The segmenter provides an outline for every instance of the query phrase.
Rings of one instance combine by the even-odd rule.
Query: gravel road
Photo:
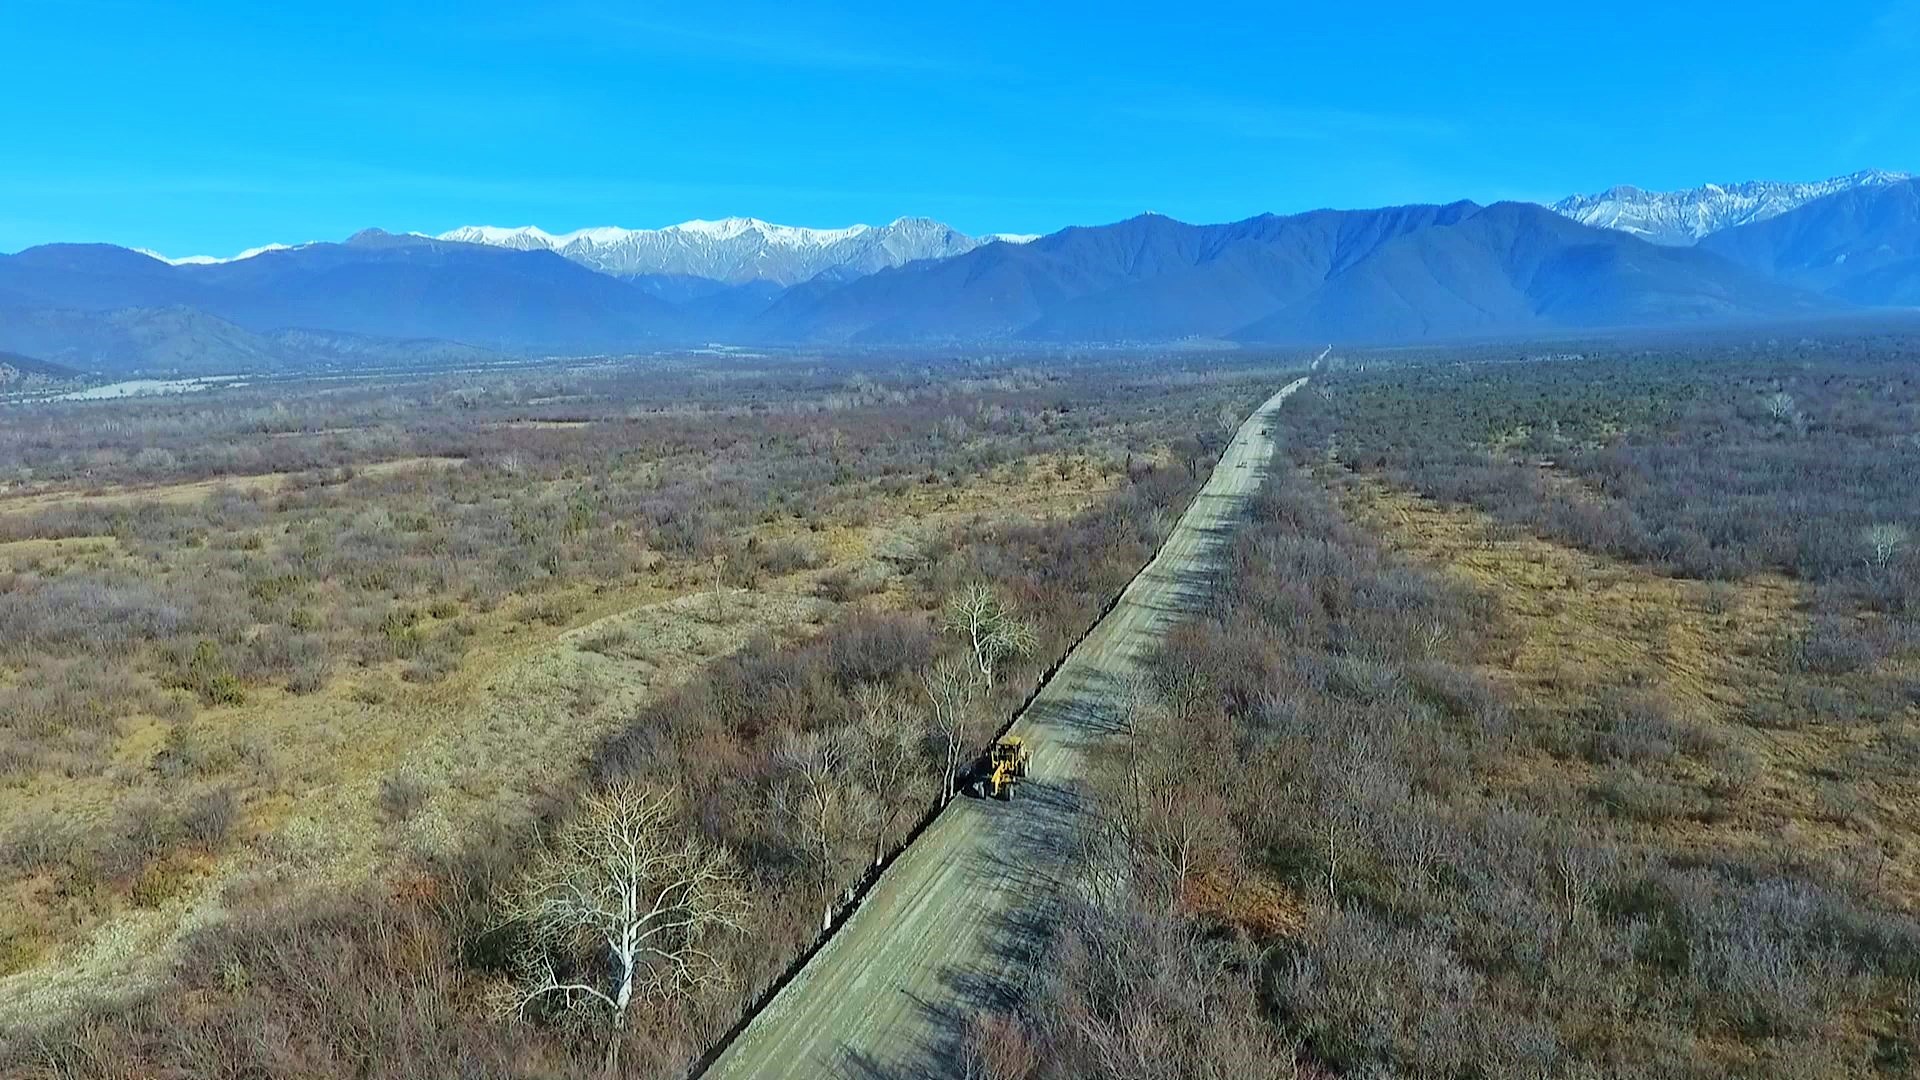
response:
[[[1208,481],[1145,571],[1128,588],[1115,608],[1072,653],[1013,727],[1034,749],[1032,772],[1009,802],[959,797],[904,851],[838,932],[707,1070],[708,1078],[920,1078],[958,1075],[957,1042],[973,1012],[998,999],[1015,980],[1056,891],[1056,869],[1074,846],[1082,823],[1087,755],[1095,744],[1111,737],[1116,692],[1163,633],[1202,599],[1202,587],[1229,532],[1265,473],[1274,446],[1267,433],[1285,399],[1308,381],[1303,377],[1280,390],[1243,423]]]

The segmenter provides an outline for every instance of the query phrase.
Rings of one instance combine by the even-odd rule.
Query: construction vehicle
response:
[[[1011,799],[1015,781],[1026,776],[1030,762],[1030,751],[1021,736],[1007,735],[996,741],[988,750],[982,765],[982,786],[986,795],[1003,801]]]

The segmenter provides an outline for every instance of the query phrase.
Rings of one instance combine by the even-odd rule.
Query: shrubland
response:
[[[1318,380],[1285,413],[1286,456],[1237,534],[1210,607],[1173,634],[1128,705],[1127,739],[1102,767],[1101,838],[1086,853],[1087,885],[1067,903],[1021,1006],[981,1023],[980,1076],[1853,1076],[1906,1073],[1920,1050],[1917,759],[1903,750],[1920,731],[1913,530],[1919,394],[1907,353],[1662,355],[1523,362],[1348,366]]]
[[[1153,549],[1225,436],[1218,423],[1269,394],[1276,374],[1262,365],[1185,367],[1120,358],[1029,368],[1003,364],[710,363],[230,390],[214,399],[28,409],[0,441],[0,467],[14,482],[1,501],[0,859],[21,912],[0,955],[17,989],[63,971],[96,993],[6,1021],[18,1036],[8,1068],[37,1075],[575,1074],[615,1053],[632,1075],[676,1075],[735,1020],[945,786],[941,693],[966,758]],[[701,977],[652,982],[610,1023],[577,995],[528,992],[528,979],[599,983],[604,952],[528,922],[529,880],[571,850],[611,791],[642,801],[672,850],[719,851],[745,903],[702,941]],[[74,943],[124,922],[184,918],[164,973],[104,988]],[[954,597],[983,584],[1031,633],[986,679],[944,615]],[[505,698],[511,663],[565,648],[569,673],[648,672],[639,687],[579,677]],[[491,771],[530,793],[517,813],[489,794],[440,786],[443,755],[492,755]],[[332,825],[319,814],[352,777],[365,803]],[[805,607],[808,621],[755,625],[771,601]],[[665,635],[693,640],[699,663],[667,665]],[[516,701],[544,728],[514,733]],[[425,843],[425,822],[453,832]],[[324,833],[372,828],[373,840]]]

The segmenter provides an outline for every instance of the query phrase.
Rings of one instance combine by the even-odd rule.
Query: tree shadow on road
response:
[[[1017,900],[993,916],[983,931],[976,963],[943,969],[939,976],[943,992],[934,1000],[915,1000],[930,1036],[898,1065],[858,1075],[891,1080],[962,1077],[976,1019],[989,1012],[1008,1012],[1020,1003],[1028,980],[1050,939],[1062,890],[1082,861],[1089,798],[1083,782],[1070,784],[1032,784],[1023,789],[1022,802],[997,824],[995,843],[969,857],[968,879],[1008,890]],[[861,1067],[874,1070],[877,1064],[869,1059]]]

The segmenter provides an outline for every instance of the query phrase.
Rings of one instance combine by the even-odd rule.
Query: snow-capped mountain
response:
[[[216,265],[246,260],[270,252],[292,250],[308,246],[309,244],[290,245],[279,243],[271,243],[248,249],[229,257],[217,257],[200,255],[172,258],[150,249],[142,248],[133,249],[140,253],[174,266],[191,265]]]
[[[1583,224],[1620,230],[1658,244],[1684,247],[1725,228],[1767,220],[1822,197],[1864,187],[1878,187],[1910,180],[1910,174],[1876,170],[1869,170],[1812,183],[1757,181],[1726,185],[1712,184],[1678,192],[1651,192],[1630,186],[1618,186],[1597,194],[1575,195],[1551,204],[1550,208]]]
[[[789,286],[825,274],[860,276],[916,260],[957,256],[996,239],[1021,243],[1034,238],[1007,234],[974,238],[927,218],[902,218],[884,226],[857,225],[836,229],[813,229],[773,224],[758,219],[734,217],[716,221],[695,220],[659,229],[591,228],[555,235],[535,227],[464,226],[438,235],[437,239],[527,250],[547,249],[593,269],[620,276],[690,276],[726,282],[767,281]]]

